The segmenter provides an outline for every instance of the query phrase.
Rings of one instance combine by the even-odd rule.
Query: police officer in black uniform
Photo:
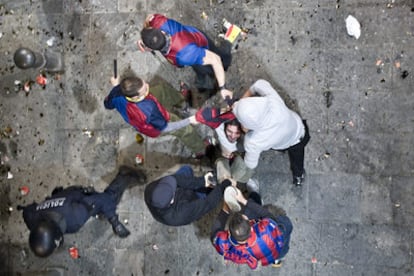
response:
[[[29,240],[29,244],[32,251],[39,257],[47,257],[58,247],[63,244],[63,234],[68,233],[75,233],[82,227],[91,216],[100,215],[104,216],[112,226],[114,233],[122,238],[127,237],[130,233],[128,229],[120,222],[116,213],[116,207],[120,200],[125,189],[131,184],[143,184],[147,178],[142,172],[138,172],[126,167],[121,167],[116,177],[102,193],[97,192],[91,187],[72,186],[65,189],[58,187],[54,189],[51,196],[46,198],[46,200],[38,204],[36,202],[24,207],[18,205],[18,209],[23,210],[23,218],[30,231]]]

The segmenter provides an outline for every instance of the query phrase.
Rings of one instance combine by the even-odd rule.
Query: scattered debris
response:
[[[376,66],[383,66],[384,64],[382,60],[380,59],[379,58],[376,62]]]
[[[208,16],[204,10],[201,14],[201,18],[205,20],[209,19],[208,18]]]
[[[27,196],[25,195],[29,194],[30,190],[28,186],[23,186],[19,188],[20,192],[20,194],[23,196]]]
[[[27,94],[30,90],[31,88],[31,86],[34,82],[32,80],[28,80],[30,81],[26,81],[24,84],[23,89]]]
[[[396,61],[394,64],[397,69],[400,69],[401,65],[400,61]]]
[[[357,39],[360,37],[361,33],[361,26],[357,19],[351,15],[348,15],[348,16],[345,21],[348,34],[349,35],[354,37]]]
[[[14,136],[12,134],[13,130],[10,126],[9,126],[7,126],[1,130],[0,134],[0,138],[10,138]]]
[[[323,95],[325,98],[326,107],[328,108],[332,105],[333,95],[332,97],[332,92],[330,91],[325,91],[323,94]]]
[[[56,39],[55,37],[52,37],[46,41],[46,44],[50,47],[52,47]]]
[[[225,28],[226,32],[225,34],[220,34],[219,37],[223,37],[223,38],[231,43],[233,43],[241,33],[242,32],[241,28],[236,25],[231,23],[224,18],[223,21],[223,27]]]
[[[82,129],[83,134],[87,136],[89,137],[87,138],[90,138],[94,136],[94,131],[90,130],[87,129],[87,128],[83,128],[85,129]]]
[[[329,158],[330,157],[330,153],[329,152],[325,152],[325,153],[321,155],[317,158],[316,159],[315,161],[322,161]]]
[[[395,0],[391,0],[391,3],[387,3],[386,7],[389,8],[393,8],[393,3],[394,5]]]
[[[135,158],[136,165],[137,164],[142,164],[144,160],[144,158],[141,154],[137,154]]]
[[[137,133],[135,137],[135,139],[138,144],[142,144],[144,140],[144,137],[139,133]]]
[[[43,87],[41,88],[45,88],[47,83],[47,79],[45,75],[41,74],[39,74],[36,78],[36,83],[40,85],[41,86]]]
[[[401,74],[401,78],[404,79],[409,75],[409,72],[406,70],[404,70]]]
[[[76,259],[80,258],[79,253],[77,247],[73,247],[75,246],[69,248],[69,252],[70,256],[74,259]]]

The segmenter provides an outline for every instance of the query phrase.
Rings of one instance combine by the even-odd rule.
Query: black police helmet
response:
[[[29,237],[29,244],[31,249],[37,257],[47,257],[52,254],[55,248],[59,247],[63,242],[63,235],[58,225],[54,221],[48,220],[41,220],[36,226],[36,227],[31,230]]]

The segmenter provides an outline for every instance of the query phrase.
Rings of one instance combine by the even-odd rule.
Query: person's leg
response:
[[[108,192],[105,192],[101,193],[96,193],[89,195],[85,196],[82,200],[83,202],[92,207],[92,208],[89,215],[94,216],[98,214],[102,214],[104,217],[108,219],[116,215],[116,210],[117,204],[114,197],[112,193]]]
[[[305,130],[305,134],[304,136],[299,143],[287,149],[290,161],[290,166],[293,176],[295,182],[295,178],[303,178],[305,170],[304,169],[304,149],[307,143],[309,142],[310,138],[309,131],[305,120],[304,122]]]
[[[92,195],[87,196],[82,200],[90,206],[93,206],[91,216],[94,216],[98,214],[101,214],[108,220],[112,227],[115,234],[122,238],[127,237],[130,233],[128,229],[119,221],[118,216],[116,212],[117,203],[111,190],[101,193],[96,193]]]
[[[231,172],[229,162],[229,160],[224,158],[218,158],[215,163],[216,168],[216,172],[218,184],[221,184],[222,181],[224,181],[224,179],[231,177]]]
[[[151,94],[153,94],[157,99],[160,103],[162,105],[170,112],[173,112],[175,106],[176,107],[181,107],[184,101],[184,97],[182,96],[180,92],[175,89],[169,84],[164,81],[160,81],[160,82],[153,86],[150,86],[149,90]]]
[[[214,71],[211,65],[191,65],[192,68],[196,74],[196,79],[195,84],[199,92],[203,92],[206,90],[213,90],[215,87],[215,83],[216,83]]]
[[[255,171],[251,169],[246,166],[244,161],[242,157],[240,155],[236,155],[233,160],[232,164],[231,165],[231,174],[232,178],[238,182],[245,183],[251,178]]]
[[[204,155],[206,145],[205,145],[203,140],[198,134],[196,130],[193,126],[190,125],[185,127],[169,133],[168,134],[175,136],[187,147],[195,154],[203,153]],[[176,121],[180,120],[176,114],[170,113],[171,117],[171,121]]]
[[[136,171],[131,168],[125,166],[121,166],[117,175],[108,186],[104,191],[106,193],[112,196],[117,205],[118,204],[126,188],[127,188],[131,185],[142,183],[144,183],[146,176],[140,172]]]
[[[194,177],[193,168],[192,170],[191,166],[187,165],[185,165],[181,166],[176,172],[175,175],[180,175],[188,177]]]
[[[223,40],[221,41],[220,45],[216,45],[212,40],[208,38],[209,46],[209,50],[215,53],[220,56],[223,66],[224,70],[227,71],[227,70],[231,64],[232,60],[232,55],[231,53],[232,45],[229,41]]]

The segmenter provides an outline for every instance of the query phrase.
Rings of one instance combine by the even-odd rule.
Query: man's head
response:
[[[229,219],[229,229],[231,237],[237,241],[239,243],[245,243],[248,238],[250,237],[251,229],[250,223],[244,215],[238,212],[231,215]]]
[[[241,124],[243,129],[250,130],[259,130],[267,127],[270,119],[269,115],[272,114],[272,106],[269,101],[266,97],[246,97],[248,98],[243,98],[233,104],[233,113]]]
[[[175,177],[171,176],[167,176],[160,179],[154,189],[152,193],[151,201],[151,205],[157,208],[161,208],[162,209],[167,207],[171,204],[173,203],[176,190],[177,186],[177,183]]]
[[[50,220],[41,220],[31,231],[29,237],[29,244],[31,249],[37,257],[47,257],[53,253],[54,249],[62,245],[63,243],[63,235],[60,228],[54,221]]]
[[[141,97],[145,97],[149,89],[149,88],[148,84],[141,79],[137,77],[127,77],[122,80],[120,84],[121,90],[123,95],[127,97],[134,97],[138,96]]]
[[[226,137],[227,138],[229,142],[233,143],[237,141],[240,138],[242,129],[241,126],[240,122],[236,119],[234,119],[224,123],[224,130]]]
[[[141,32],[141,38],[146,47],[147,47],[154,50],[159,50],[163,49],[166,44],[166,38],[164,34],[161,30],[153,28],[144,28]]]

